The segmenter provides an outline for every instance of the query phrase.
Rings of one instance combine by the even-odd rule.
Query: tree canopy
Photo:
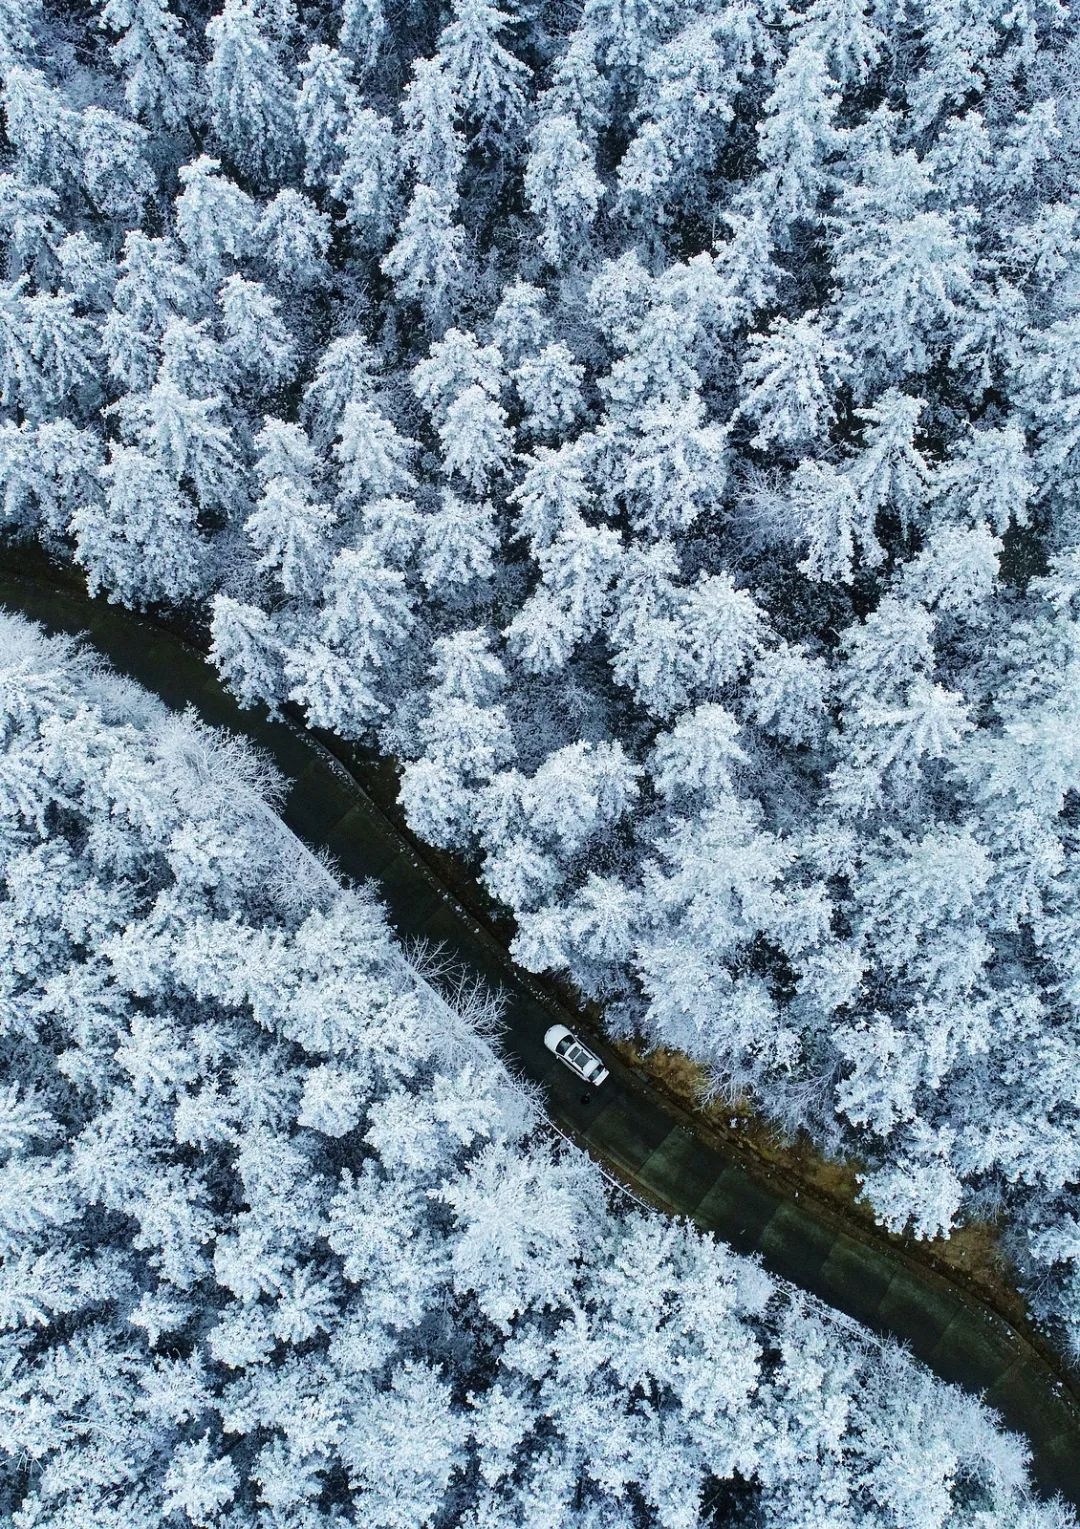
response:
[[[311,722],[399,759],[402,805],[418,834],[459,852],[514,919],[518,960],[567,979],[642,1043],[683,1048],[706,1070],[710,1088],[865,1164],[864,1193],[887,1226],[934,1238],[973,1216],[997,1222],[1040,1315],[1080,1353],[1079,1156],[1076,668],[1080,541],[1079,28],[1066,3],[949,0],[588,0],[580,7],[459,0],[226,0],[2,0],[0,195],[0,520],[84,569],[92,588],[133,606],[168,602],[208,616],[220,672],[245,700],[298,704]]]

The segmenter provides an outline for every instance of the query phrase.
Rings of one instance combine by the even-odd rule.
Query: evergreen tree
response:
[[[73,515],[69,526],[75,542],[75,557],[86,571],[91,592],[110,591],[127,602],[138,605],[157,600],[173,600],[203,593],[207,552],[197,529],[197,506],[164,467],[132,445],[112,448],[108,464],[100,471],[105,493],[102,501],[90,500]]]
[[[524,112],[523,82],[528,72],[524,64],[500,40],[512,18],[487,0],[452,0],[451,19],[438,38],[438,54],[459,111],[474,129],[479,142],[498,141],[513,131]]]
[[[559,263],[564,250],[572,251],[588,233],[604,190],[596,171],[594,162],[572,119],[566,116],[542,117],[535,131],[525,174],[525,194],[531,210],[541,223],[543,251],[552,264]]]
[[[219,290],[219,303],[221,308],[224,352],[243,377],[270,391],[280,388],[294,376],[295,360],[293,341],[279,315],[279,303],[259,284],[235,275],[228,278]]]
[[[257,246],[272,275],[285,289],[314,287],[328,275],[327,257],[331,236],[330,218],[300,192],[286,188],[267,204],[256,227],[255,238]]]
[[[179,178],[183,189],[176,201],[176,230],[190,258],[201,272],[211,279],[221,271],[227,259],[235,262],[249,252],[254,235],[255,209],[253,202],[238,186],[220,173],[222,164],[217,160],[205,155],[179,169]]]
[[[419,303],[431,325],[445,324],[453,309],[453,296],[464,266],[464,230],[453,220],[453,203],[444,193],[418,184],[399,227],[398,238],[380,264],[386,275],[395,280],[404,298]]]
[[[363,244],[382,249],[392,225],[392,213],[398,176],[398,151],[390,122],[366,108],[352,111],[338,139],[340,164],[331,186],[334,196],[345,205],[345,220]]]
[[[456,124],[457,100],[454,84],[440,54],[431,59],[418,59],[414,64],[412,77],[403,95],[404,151],[420,184],[438,188],[453,201],[463,165],[465,145],[463,137]]]
[[[841,354],[815,322],[816,315],[807,314],[794,323],[781,318],[773,322],[767,335],[751,336],[748,358],[741,378],[745,394],[742,411],[758,425],[751,443],[761,451],[773,443],[790,450],[798,450],[818,441],[827,429],[833,413],[830,384],[843,364]]]
[[[180,21],[170,10],[166,0],[102,0],[100,24],[118,37],[111,50],[116,64],[125,78],[125,99],[130,110],[146,122],[161,122],[170,127],[177,127],[187,120],[193,108],[194,77],[189,52]]]
[[[300,68],[301,83],[296,100],[296,130],[304,151],[305,179],[312,186],[328,186],[339,173],[343,157],[343,143],[348,125],[359,109],[359,98],[352,76],[349,60],[336,50],[321,44],[314,44]]]
[[[293,91],[279,61],[275,40],[266,29],[258,7],[250,0],[225,0],[222,11],[211,19],[207,27],[207,39],[212,49],[206,73],[213,126],[219,144],[243,175],[260,184],[269,184],[283,173],[295,156],[296,134]]]
[[[835,118],[838,101],[835,81],[829,76],[824,54],[805,35],[795,42],[776,78],[775,88],[764,104],[763,115],[758,131],[759,152],[764,168],[763,195],[774,219],[787,224],[814,219],[828,184],[828,162],[837,145]]]

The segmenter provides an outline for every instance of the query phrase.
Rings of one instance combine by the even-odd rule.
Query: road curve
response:
[[[309,735],[239,706],[224,690],[208,661],[170,632],[99,600],[0,568],[0,605],[41,622],[50,631],[80,634],[122,671],[178,709],[191,704],[206,721],[246,735],[270,754],[290,785],[284,820],[307,844],[328,848],[345,876],[374,882],[399,935],[442,942],[456,962],[506,992],[505,1057],[543,1089],[550,1119],[640,1197],[717,1235],[741,1252],[758,1255],[766,1268],[879,1333],[900,1339],[938,1375],[984,1397],[1031,1444],[1033,1473],[1041,1489],[1080,1505],[1080,1405],[1039,1348],[971,1292],[837,1213],[835,1209],[768,1176],[732,1150],[703,1138],[690,1114],[650,1089],[645,1079],[597,1042],[611,1076],[599,1090],[587,1091],[543,1046],[543,1033],[553,1018],[576,1025],[547,990],[511,963],[506,950],[465,912],[343,767]]]

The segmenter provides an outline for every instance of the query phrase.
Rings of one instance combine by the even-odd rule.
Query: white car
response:
[[[555,1054],[562,1062],[583,1079],[595,1086],[601,1085],[610,1074],[599,1058],[581,1043],[568,1028],[562,1025],[554,1025],[547,1030],[544,1039],[545,1046]]]

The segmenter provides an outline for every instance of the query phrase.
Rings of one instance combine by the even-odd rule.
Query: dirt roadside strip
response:
[[[636,1197],[715,1233],[738,1251],[757,1255],[770,1272],[875,1332],[900,1339],[937,1374],[983,1396],[1032,1445],[1034,1475],[1041,1488],[1080,1504],[1080,1396],[1039,1338],[994,1309],[962,1280],[951,1278],[913,1245],[877,1235],[865,1224],[716,1134],[591,1033],[587,1038],[611,1070],[607,1083],[590,1094],[543,1046],[543,1032],[554,1018],[581,1031],[583,1024],[547,987],[516,967],[494,934],[468,913],[336,757],[303,731],[243,709],[223,690],[208,661],[170,629],[80,593],[74,583],[58,580],[34,554],[0,557],[0,605],[39,621],[51,631],[81,634],[116,667],[178,709],[191,705],[208,722],[245,735],[269,753],[291,786],[283,814],[288,826],[311,846],[328,849],[347,878],[373,881],[399,936],[442,943],[455,964],[505,992],[507,1004],[503,1050],[507,1063],[542,1087],[550,1119]]]

